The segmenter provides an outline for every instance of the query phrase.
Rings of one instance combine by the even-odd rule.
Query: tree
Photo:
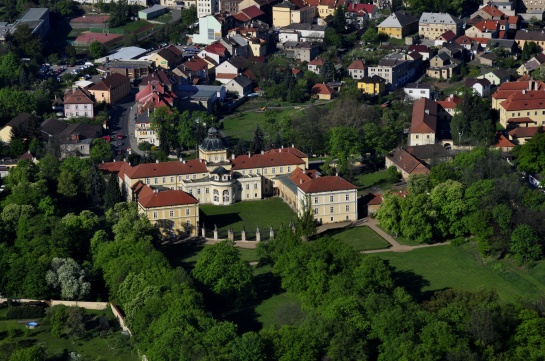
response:
[[[543,174],[545,171],[545,133],[539,133],[522,145],[516,146],[512,151],[515,158],[514,160],[518,170],[524,172],[534,174]]]
[[[397,170],[397,167],[392,165],[388,168],[386,173],[387,173],[388,182],[393,183],[397,182],[402,178],[402,174]]]
[[[69,17],[73,15],[76,9],[74,1],[70,0],[61,0],[56,3],[56,7],[58,12],[63,16],[65,17]]]
[[[346,23],[346,19],[345,14],[346,10],[343,4],[335,8],[333,15],[333,27],[338,34],[342,33],[345,31]]]
[[[368,43],[374,43],[378,42],[379,38],[377,29],[374,27],[369,27],[362,36],[361,39],[363,42]]]
[[[103,162],[109,162],[113,160],[113,156],[112,147],[110,143],[101,138],[97,138],[93,140],[92,145],[90,152],[90,156],[93,162],[96,164]]]
[[[310,240],[316,233],[317,229],[315,220],[314,215],[314,210],[312,207],[312,203],[311,196],[307,194],[301,201],[301,209],[298,215],[297,220],[297,225],[298,231],[304,240]]]
[[[456,112],[451,122],[451,133],[455,144],[471,144],[479,146],[489,146],[493,139],[494,129],[494,125],[491,119],[489,112],[490,107],[486,100],[482,99],[479,95],[474,93],[472,89],[466,88],[460,92],[462,102],[456,105]]]
[[[233,153],[237,156],[243,155],[247,153],[248,149],[247,142],[242,139],[240,139],[235,146],[234,150],[233,148]]]
[[[104,207],[107,211],[107,209],[111,209],[118,203],[122,201],[122,195],[119,187],[118,178],[117,174],[111,173],[109,177],[104,195]]]
[[[15,47],[15,52],[21,57],[27,57],[37,59],[41,59],[41,43],[38,34],[32,34],[30,27],[26,24],[20,24],[16,29],[13,34],[12,42]]]
[[[62,171],[59,176],[58,181],[58,190],[57,188],[58,193],[70,199],[75,197],[78,193],[78,189],[77,180],[75,175],[67,171]]]
[[[233,346],[233,358],[237,360],[244,361],[258,361],[266,359],[265,346],[264,342],[258,334],[254,332],[249,332],[242,334],[242,336],[236,339]]]
[[[324,81],[328,82],[331,81],[335,80],[335,67],[332,61],[328,59],[329,60],[325,60],[321,68],[320,69],[320,75]]]
[[[238,305],[246,299],[250,298],[253,294],[253,287],[252,285],[253,273],[252,267],[245,261],[241,259],[238,251],[232,242],[224,241],[202,250],[199,258],[191,274],[198,281],[205,286],[207,290],[228,302],[233,302]]]
[[[89,53],[92,58],[96,59],[101,57],[105,55],[106,53],[106,47],[101,43],[97,41],[93,41],[89,46]]]
[[[197,20],[197,13],[196,9],[194,5],[193,5],[188,9],[184,9],[181,11],[181,15],[182,23],[186,26],[192,26]]]
[[[60,295],[63,300],[71,300],[82,299],[89,294],[91,286],[90,283],[85,281],[85,272],[72,258],[59,258],[55,257],[51,263],[51,270],[47,271],[46,278],[47,284],[57,290],[60,290]]]
[[[541,248],[538,243],[538,238],[534,230],[531,226],[525,224],[521,224],[514,229],[511,236],[511,245],[510,249],[514,254],[516,259],[522,264],[538,260],[542,253]]]
[[[9,361],[44,361],[47,359],[45,350],[39,346],[30,346],[32,347],[23,348],[15,350],[10,356]]]
[[[260,128],[257,124],[251,144],[251,153],[256,154],[260,153],[265,150],[265,145],[264,134],[262,130]]]
[[[84,313],[83,309],[79,307],[69,307],[67,311],[67,315],[65,323],[65,331],[67,335],[71,337],[76,338],[83,336],[84,332],[85,332]]]
[[[427,174],[413,174],[409,176],[408,181],[408,192],[415,195],[428,192],[430,187],[429,180],[429,178]]]
[[[328,145],[330,156],[337,160],[338,168],[339,173],[347,175],[352,166],[352,160],[356,157],[360,155],[361,146],[359,137],[355,129],[343,127],[334,127],[330,129],[330,136]]]

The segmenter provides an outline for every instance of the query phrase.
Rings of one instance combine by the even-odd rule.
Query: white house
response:
[[[413,83],[409,83],[404,86],[404,91],[408,100],[417,100],[423,98],[431,99],[431,88],[430,86],[426,84]]]
[[[253,83],[250,79],[245,76],[240,75],[229,81],[226,85],[226,90],[236,93],[240,97],[245,96],[253,91]]]
[[[199,18],[219,12],[220,8],[220,1],[218,0],[197,0],[197,17]]]
[[[198,44],[204,44],[208,45],[222,38],[222,27],[220,22],[212,15],[208,15],[199,18],[199,34],[193,34],[192,39],[193,43]]]
[[[287,41],[318,42],[323,42],[326,26],[317,25],[304,23],[299,24],[297,23],[293,23],[280,29],[278,37],[280,43],[282,44]]]
[[[92,95],[86,90],[79,87],[73,90],[70,90],[65,94],[64,99],[64,114],[66,118],[81,117],[94,118],[94,103]]]
[[[465,80],[465,87],[467,88],[471,88],[482,97],[484,97],[490,95],[491,82],[487,79],[477,79],[469,78]]]
[[[248,65],[247,60],[239,56],[235,56],[227,60],[215,67],[216,80],[223,84],[226,84],[233,79],[245,71]]]

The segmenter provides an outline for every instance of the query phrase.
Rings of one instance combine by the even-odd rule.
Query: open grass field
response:
[[[369,227],[364,226],[362,227],[356,227],[340,229],[333,229],[321,234],[322,235],[327,235],[340,240],[344,243],[353,247],[357,251],[384,249],[389,247],[389,243],[387,242]]]
[[[371,173],[367,173],[356,176],[353,183],[358,187],[358,193],[365,194],[369,192],[372,187],[377,187],[384,191],[391,189],[391,185],[388,181],[388,177],[387,170],[385,169]]]
[[[182,244],[184,243],[166,246],[161,249],[170,262],[173,267],[177,267],[179,266],[188,269],[192,268],[200,257],[200,253],[205,247],[209,247],[208,245],[192,243]],[[255,249],[250,249],[238,248],[241,258],[248,262],[260,261],[258,256]]]
[[[229,206],[202,205],[200,208],[200,222],[205,225],[207,231],[213,230],[214,224],[218,226],[218,234],[219,238],[227,238],[228,228],[231,227],[235,233],[236,239],[240,239],[240,233],[243,227],[246,229],[247,239],[255,239],[255,233],[258,226],[261,231],[262,240],[268,239],[270,226],[277,230],[281,225],[288,226],[290,220],[295,220],[295,213],[279,198],[271,198],[266,200],[240,202]]]
[[[448,246],[442,246],[418,249],[405,253],[378,253],[377,255],[386,260],[394,267],[397,283],[405,288],[419,299],[428,299],[434,291],[449,288],[456,288],[465,290],[494,289],[502,300],[509,302],[513,302],[520,298],[527,300],[545,296],[545,285],[542,281],[545,271],[541,263],[533,270],[527,271],[519,269],[506,261],[498,262],[498,266],[493,267],[484,265],[469,243],[460,247]]]
[[[102,338],[96,330],[87,330],[84,336],[78,339],[74,339],[64,335],[61,337],[56,337],[51,334],[51,326],[42,325],[38,319],[38,327],[32,330],[27,329],[25,325],[17,322],[17,320],[4,320],[5,313],[8,309],[0,309],[0,340],[8,339],[8,329],[14,335],[12,340],[27,347],[35,345],[43,345],[47,351],[48,359],[53,360],[61,360],[68,359],[68,352],[74,352],[81,355],[81,360],[94,360],[101,356],[101,360],[114,361],[138,361],[138,356],[135,350],[133,350],[129,344],[129,337],[121,334],[118,330],[107,333],[105,333]],[[89,315],[94,315],[96,312],[85,311]],[[115,319],[112,314],[108,319]],[[107,312],[102,310],[100,315]]]
[[[117,29],[122,29],[124,30],[126,34],[133,32],[135,32],[142,28],[147,26],[151,24],[150,23],[144,20],[137,20],[128,23],[120,27],[116,28]]]
[[[249,142],[253,137],[254,131],[258,125],[265,132],[266,121],[265,112],[260,110],[261,111],[251,111],[243,113],[236,113],[223,121],[223,130],[224,134],[228,139],[230,144],[233,146],[241,139]],[[277,117],[283,116],[283,114],[293,111],[290,109],[279,109]]]

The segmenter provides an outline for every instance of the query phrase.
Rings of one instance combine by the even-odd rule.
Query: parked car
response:
[[[123,135],[122,134],[118,134],[117,137],[118,141],[119,140],[123,139]]]

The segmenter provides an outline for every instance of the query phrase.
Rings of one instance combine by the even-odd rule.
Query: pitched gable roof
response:
[[[457,37],[457,35],[453,32],[450,30],[447,31],[441,35],[440,35],[438,39],[442,39],[446,41],[447,42],[449,42],[456,39]]]
[[[285,150],[286,148],[282,149],[275,149],[263,154],[243,155],[239,156],[232,160],[233,170],[245,169],[260,168],[282,166],[306,164],[299,156],[297,156],[294,152]]]
[[[358,188],[352,184],[339,176],[321,176],[310,180],[297,185],[301,190],[308,194],[311,193],[316,193],[337,191],[346,190],[354,190]]]
[[[161,190],[163,191],[152,190],[151,193],[144,191],[145,187],[151,189],[149,186],[145,185],[139,193],[138,202],[142,207],[147,208],[167,207],[190,204],[198,204],[198,200],[191,195],[183,191],[179,190]]]
[[[418,22],[418,19],[408,13],[400,10],[393,13],[381,23],[377,27],[396,28],[401,28],[414,23]]]
[[[425,98],[421,98],[414,102],[413,107],[412,117],[410,131],[412,133],[435,133],[437,126],[437,120],[438,106],[436,102],[432,100]]]
[[[176,161],[156,163],[146,163],[135,166],[125,170],[125,172],[130,179],[143,178],[148,178],[166,176],[191,174],[200,173],[206,173],[207,171],[206,164],[200,160],[194,159],[196,160],[189,160],[184,162]]]
[[[346,68],[349,70],[363,70],[367,68],[367,66],[364,61],[360,59],[356,59]]]
[[[319,84],[315,84],[311,89],[311,94],[318,94],[327,95],[331,95],[335,93],[335,90],[332,88],[323,83],[317,83]]]
[[[197,56],[196,56],[189,59],[182,64],[184,68],[194,72],[198,72],[202,69],[207,69],[208,65],[208,63],[203,59]]]
[[[94,101],[92,99],[92,95],[87,91],[83,89],[78,87],[77,89],[67,91],[65,94],[64,99],[64,104],[94,104]]]
[[[105,91],[116,88],[126,83],[130,83],[130,79],[127,77],[118,73],[114,73],[109,75],[98,83],[90,88],[88,89],[91,91]]]
[[[32,115],[28,113],[24,112],[19,114],[10,120],[6,125],[6,126],[15,127],[26,122]]]
[[[401,147],[396,149],[391,153],[387,155],[387,158],[399,168],[408,174],[429,174],[429,169],[424,166],[421,162],[403,148]]]
[[[493,147],[500,148],[512,148],[516,146],[506,137],[500,132],[498,132],[495,137],[495,141],[493,145]]]
[[[322,66],[324,63],[323,59],[322,59],[319,57],[316,58],[308,63],[308,65],[311,65]]]
[[[508,97],[505,101],[504,101],[499,105],[507,111],[513,111],[533,109],[545,109],[545,92],[532,90],[533,91],[526,91],[516,92]]]
[[[502,17],[506,15],[500,10],[497,7],[489,5],[486,5],[479,10],[481,10],[489,15],[493,17]]]

